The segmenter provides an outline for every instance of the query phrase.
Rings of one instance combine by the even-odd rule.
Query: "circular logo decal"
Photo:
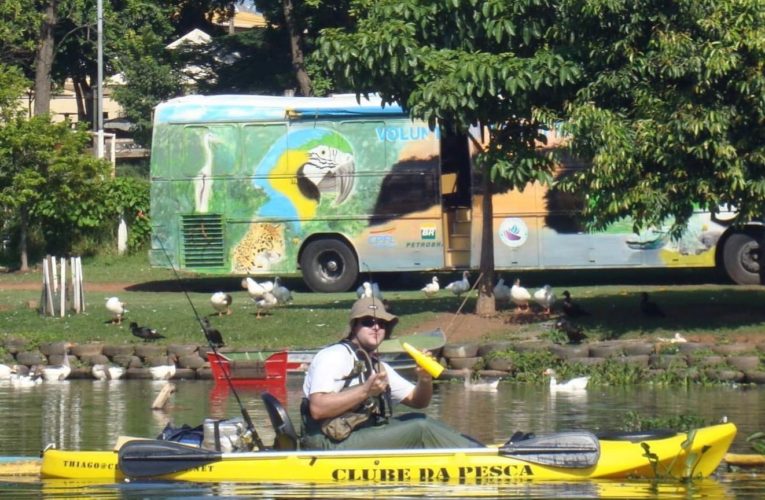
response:
[[[504,244],[510,247],[520,247],[528,240],[528,229],[524,221],[519,218],[507,218],[500,224],[499,231],[499,238]]]

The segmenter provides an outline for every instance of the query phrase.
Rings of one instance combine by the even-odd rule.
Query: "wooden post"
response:
[[[61,271],[61,275],[60,298],[60,309],[59,314],[61,318],[65,317],[66,309],[66,258],[60,258]]]
[[[72,279],[72,295],[71,293],[72,308],[75,314],[79,313],[80,309],[78,289],[78,271],[76,265],[76,261],[75,257],[70,257],[70,264]]]
[[[54,294],[58,292],[58,284],[57,267],[56,256],[50,256],[51,266],[52,287],[52,291]]]
[[[80,300],[81,312],[85,311],[84,285],[81,257],[79,255],[76,259],[77,263],[79,288]]]
[[[155,399],[153,403],[151,408],[154,410],[159,410],[163,409],[167,402],[168,398],[176,391],[176,387],[173,383],[167,382],[163,387],[158,395]]]
[[[49,257],[46,257],[44,264],[44,270],[46,281],[47,286],[45,291],[46,295],[45,299],[46,307],[46,313],[54,316],[53,290],[52,291],[51,275],[52,271],[50,266],[51,260]]]

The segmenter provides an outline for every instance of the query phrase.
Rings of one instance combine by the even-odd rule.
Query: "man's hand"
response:
[[[389,384],[387,374],[384,370],[378,373],[374,373],[369,377],[365,383],[366,389],[367,387],[367,392],[370,397],[375,397],[385,392]]]

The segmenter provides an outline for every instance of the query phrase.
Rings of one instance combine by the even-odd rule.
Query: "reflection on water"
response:
[[[516,430],[544,433],[572,429],[608,430],[618,428],[627,411],[634,411],[643,416],[698,415],[711,422],[726,416],[740,427],[733,450],[749,453],[746,436],[765,427],[765,390],[760,388],[713,387],[667,388],[640,387],[620,388],[593,388],[584,394],[550,394],[545,386],[503,383],[496,393],[465,391],[463,384],[439,384],[427,413],[485,442],[503,442]],[[207,416],[218,418],[238,416],[240,411],[229,389],[208,381],[176,381],[177,390],[162,412],[149,408],[165,383],[141,380],[96,382],[75,380],[20,389],[0,384],[0,448],[0,455],[36,456],[45,445],[51,442],[64,449],[110,449],[120,435],[156,436],[167,423],[198,425]],[[378,486],[346,488],[335,486],[289,485],[139,483],[100,485],[55,481],[41,482],[35,478],[0,479],[0,496],[38,498],[42,490],[46,497],[139,498],[166,498],[200,496],[287,498],[415,498],[464,497],[468,496],[537,498],[564,497],[591,498],[685,498],[700,496],[715,498],[744,498],[765,488],[765,475],[722,473],[714,480],[684,484],[655,486],[648,482],[519,483],[496,485],[458,485]],[[259,397],[263,387],[243,387],[236,391],[252,417],[264,442],[270,443],[274,438]],[[290,377],[286,389],[274,391],[284,401],[295,423],[299,422],[302,377]]]

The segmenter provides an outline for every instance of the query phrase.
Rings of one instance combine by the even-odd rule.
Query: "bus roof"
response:
[[[217,95],[209,96],[193,95],[176,98],[158,105],[155,111],[155,125],[163,123],[199,123],[255,121],[281,121],[287,119],[363,116],[403,115],[403,109],[398,105],[388,105],[384,107],[378,95],[370,95],[369,99],[362,98],[358,101],[355,94],[343,94],[329,97],[292,97],[249,95]]]

